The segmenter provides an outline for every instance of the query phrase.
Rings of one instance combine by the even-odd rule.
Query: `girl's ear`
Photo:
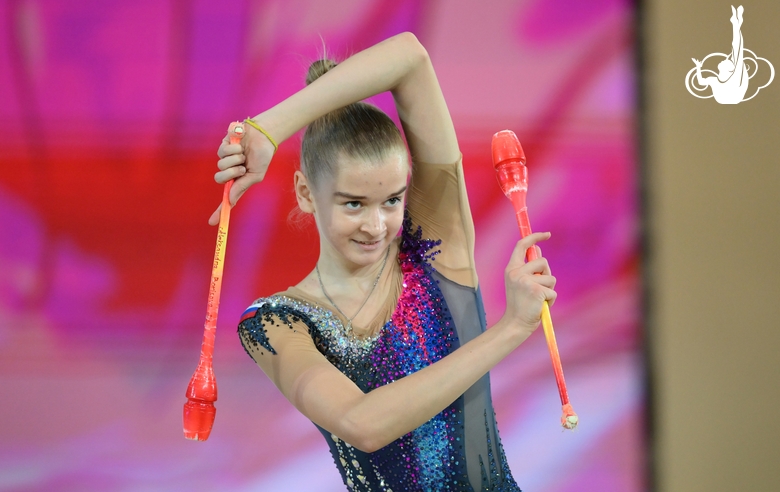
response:
[[[313,198],[312,189],[303,173],[299,170],[294,173],[294,185],[298,206],[305,213],[315,214],[314,198]]]

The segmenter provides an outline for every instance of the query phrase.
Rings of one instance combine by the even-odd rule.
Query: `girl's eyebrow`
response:
[[[388,197],[393,197],[401,194],[406,191],[408,185],[404,185],[402,188],[394,193],[389,194]]]
[[[334,196],[340,197],[352,200],[364,200],[368,198],[365,196],[354,195],[346,192],[337,191],[334,192]],[[401,189],[395,192],[388,195],[388,197],[391,197],[399,195],[406,191],[408,185],[404,185]]]
[[[336,191],[335,193],[334,191],[334,196],[345,198],[353,200],[362,200],[368,198],[364,196],[353,195],[345,192]]]

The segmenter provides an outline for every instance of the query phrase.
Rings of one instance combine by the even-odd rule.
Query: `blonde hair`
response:
[[[338,170],[338,159],[343,156],[362,159],[367,162],[380,162],[394,152],[400,150],[406,153],[406,148],[398,128],[388,115],[378,108],[368,103],[357,102],[333,111],[312,122],[307,128],[303,136],[300,161],[302,173],[315,188],[324,177],[334,177]],[[310,84],[336,66],[337,62],[327,59],[322,59],[311,64],[306,77],[306,85]]]

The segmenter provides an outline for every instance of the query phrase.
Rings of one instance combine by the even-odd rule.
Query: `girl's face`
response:
[[[321,256],[332,261],[340,262],[349,268],[368,266],[382,260],[386,250],[397,235],[402,225],[405,197],[410,172],[407,156],[404,150],[392,153],[379,163],[370,163],[358,158],[341,157],[335,178],[325,179],[311,192],[313,210],[321,241]]]

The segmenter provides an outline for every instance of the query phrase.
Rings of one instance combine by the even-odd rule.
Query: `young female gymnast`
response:
[[[391,38],[336,64],[323,59],[310,67],[305,88],[249,121],[241,144],[229,144],[227,136],[219,148],[217,183],[234,179],[233,204],[249,186],[262,180],[277,144],[307,125],[301,152],[301,169],[293,175],[299,209],[313,215],[319,233],[320,255],[311,272],[296,285],[283,292],[256,300],[243,315],[237,331],[247,352],[298,410],[311,420],[324,435],[347,488],[359,491],[518,491],[499,440],[490,394],[488,371],[523,342],[538,327],[543,300],[555,302],[554,279],[544,258],[524,263],[525,251],[550,235],[536,232],[518,243],[505,270],[507,305],[503,317],[487,331],[474,263],[474,230],[464,184],[460,154],[452,121],[427,52],[412,34],[406,33]],[[397,127],[385,113],[361,100],[389,89],[394,97],[409,151]]]

